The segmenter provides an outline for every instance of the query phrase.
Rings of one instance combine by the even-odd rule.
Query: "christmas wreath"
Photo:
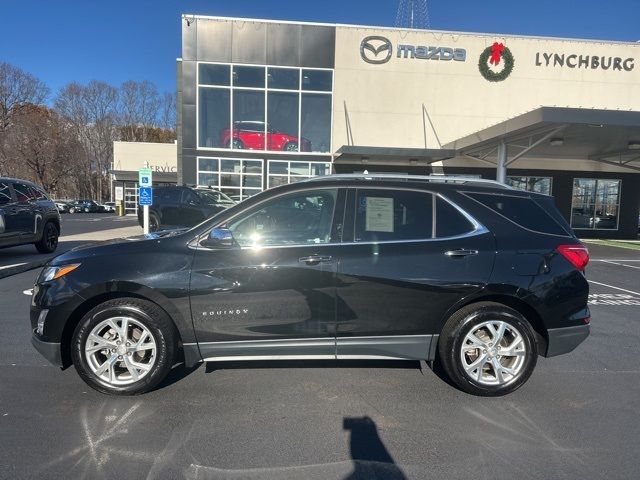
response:
[[[478,64],[480,72],[485,79],[492,82],[499,82],[505,80],[511,73],[514,67],[515,61],[511,51],[501,43],[496,42],[492,46],[488,47],[481,53]],[[490,69],[489,64],[495,65],[495,66],[499,65],[504,60],[504,66],[502,70],[498,72],[495,72]]]

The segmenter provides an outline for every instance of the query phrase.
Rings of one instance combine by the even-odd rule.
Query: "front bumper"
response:
[[[590,325],[585,325],[567,327],[548,330],[548,344],[546,357],[550,357],[560,355],[571,352],[589,336],[590,332]]]
[[[63,364],[61,356],[61,343],[54,343],[46,342],[40,339],[34,331],[31,341],[33,345],[38,352],[45,357],[48,361],[54,365],[59,367],[63,367]]]

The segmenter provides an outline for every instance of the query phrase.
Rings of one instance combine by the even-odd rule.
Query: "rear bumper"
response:
[[[32,343],[36,350],[43,356],[51,363],[56,366],[61,367],[63,366],[61,355],[61,343],[56,343],[44,342],[34,332],[32,336]]]
[[[560,355],[571,352],[589,336],[590,332],[590,325],[578,325],[580,326],[567,327],[548,330],[548,345],[546,355],[546,357],[550,357]]]

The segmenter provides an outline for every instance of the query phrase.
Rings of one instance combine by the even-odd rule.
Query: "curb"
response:
[[[39,268],[45,265],[50,259],[49,258],[26,263],[22,265],[18,265],[10,268],[0,270],[0,279],[2,279],[18,274],[22,273]]]

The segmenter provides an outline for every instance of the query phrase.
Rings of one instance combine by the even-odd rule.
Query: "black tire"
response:
[[[174,325],[166,313],[156,305],[148,301],[135,298],[120,298],[104,302],[91,310],[81,319],[74,332],[71,344],[71,356],[75,367],[80,377],[92,388],[102,393],[117,395],[137,395],[147,392],[157,386],[167,375],[171,369],[176,355],[177,343],[177,336]],[[105,320],[119,316],[126,316],[143,325],[151,334],[156,345],[156,351],[152,365],[148,372],[139,380],[126,385],[114,385],[98,376],[90,367],[84,348],[91,330]],[[118,362],[119,368],[124,369],[123,364]]]
[[[72,207],[69,209],[69,213],[71,214],[74,214],[76,211],[74,207]]]
[[[461,390],[474,395],[483,396],[501,396],[513,392],[525,383],[531,375],[537,362],[537,345],[534,332],[530,324],[519,312],[502,304],[491,302],[479,302],[462,308],[451,316],[446,323],[440,335],[438,349],[440,363],[450,380]],[[489,348],[485,350],[477,349],[467,350],[464,358],[472,364],[473,360],[486,353],[494,356],[489,362],[485,371],[489,380],[485,379],[485,374],[482,369],[477,370],[479,375],[485,382],[479,381],[468,374],[463,365],[462,347],[466,336],[486,321],[497,321],[506,323],[509,328],[519,332],[523,340],[522,345],[524,352],[521,356],[523,360],[520,365],[512,370],[518,372],[514,375],[508,374],[511,378],[500,384],[488,385],[491,375],[495,376],[496,382],[498,377],[496,370],[491,364],[494,358],[499,362],[513,362],[509,366],[517,366],[520,358],[507,355],[501,357],[497,347]],[[504,348],[504,344],[510,342],[506,336],[512,334],[513,330],[509,330],[503,338],[500,348]]]
[[[149,231],[151,232],[155,232],[160,230],[160,221],[156,214],[150,213],[149,216]]]
[[[88,208],[84,208],[84,212],[86,213],[90,213],[90,209]]]
[[[44,225],[43,230],[42,236],[40,240],[34,244],[38,252],[44,254],[49,253],[53,253],[56,249],[58,245],[59,233],[58,228],[54,222],[49,221]]]
[[[298,150],[298,144],[295,142],[289,142],[285,144],[283,148],[283,151],[293,151],[297,152]]]

